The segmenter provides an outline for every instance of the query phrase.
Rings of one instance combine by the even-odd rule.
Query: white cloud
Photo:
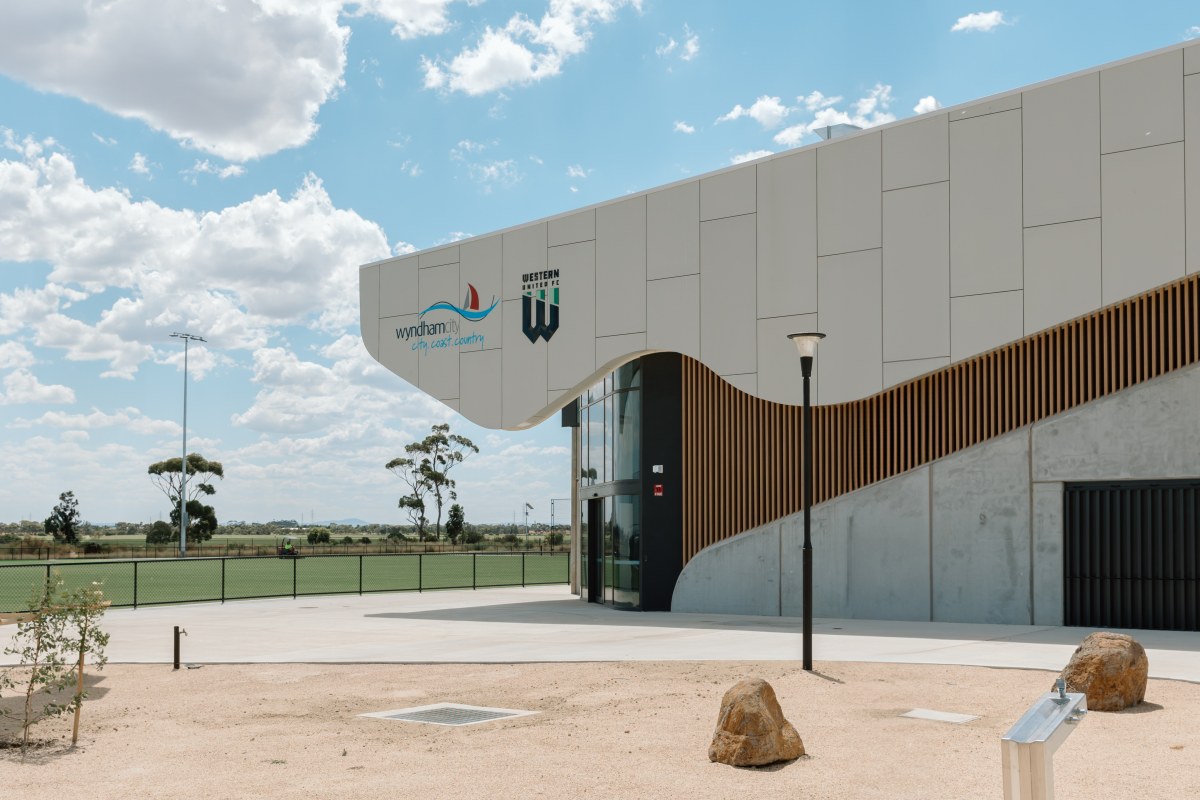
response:
[[[88,298],[88,293],[53,283],[49,283],[40,289],[16,288],[11,294],[0,294],[0,335],[12,335],[18,333],[24,327],[38,322],[61,309],[70,307],[71,303]],[[31,256],[23,256],[19,253],[12,256],[16,260],[31,260]]]
[[[458,142],[450,151],[450,158],[453,160],[464,160],[467,156],[481,152],[489,146],[483,143],[473,141],[468,139],[465,139]]]
[[[818,90],[814,90],[813,92],[806,96],[797,99],[802,102],[808,111],[815,111],[835,105],[841,102],[843,98],[839,96],[828,97]]]
[[[92,135],[95,140],[106,146],[112,146],[117,144],[119,142],[115,138],[105,137],[97,133],[93,132]]]
[[[700,52],[700,39],[699,35],[692,32],[689,27],[685,24],[684,29],[685,39],[680,57],[681,60],[690,61],[694,59]]]
[[[1183,40],[1189,40],[1197,38],[1200,38],[1200,25],[1188,27],[1183,36]]]
[[[135,173],[143,175],[148,175],[151,170],[146,156],[137,151],[132,158],[129,165],[129,170]]]
[[[853,102],[851,112],[836,108],[842,97],[828,97],[818,91],[799,99],[809,111],[816,111],[810,121],[785,128],[772,138],[775,143],[785,147],[793,147],[799,145],[805,137],[817,129],[836,124],[850,124],[863,129],[894,121],[897,117],[888,110],[892,101],[892,86],[878,83],[867,94]]]
[[[477,183],[483,186],[485,192],[491,192],[494,186],[510,186],[520,181],[522,177],[513,158],[482,163],[475,163],[468,165],[468,175]]]
[[[689,26],[685,23],[683,27],[683,37],[682,44],[673,37],[660,34],[667,40],[655,48],[655,54],[662,59],[676,54],[681,61],[692,61],[700,53],[700,37],[691,30]]]
[[[592,171],[591,169],[586,170],[580,165],[569,165],[567,169],[566,174],[568,177],[586,179]]]
[[[32,420],[22,419],[15,421],[12,426],[16,428],[28,428],[36,426],[44,426],[83,431],[111,428],[116,428],[137,434],[153,436],[178,436],[181,430],[180,424],[171,420],[155,419],[147,416],[140,410],[132,407],[128,407],[109,414],[94,408],[87,414],[73,414],[56,411],[49,411]]]
[[[693,134],[696,130],[694,126],[682,121],[675,121],[673,128],[674,131],[686,134]]]
[[[748,116],[760,124],[763,128],[768,130],[778,127],[788,115],[793,110],[782,103],[779,97],[763,95],[758,98],[748,109],[739,104],[716,120],[717,123],[736,120],[744,116]]]
[[[353,17],[370,13],[393,23],[392,33],[400,39],[405,40],[445,33],[452,26],[448,17],[448,8],[455,0],[355,0],[347,3],[347,12],[352,5],[356,10],[350,13]]]
[[[300,4],[276,0],[223,0],[219,3],[190,0],[132,0],[80,3],[75,0],[8,0],[0,13],[0,71],[40,89],[76,97],[123,117],[137,119],[189,145],[232,161],[245,161],[306,143],[316,131],[316,112],[341,87],[349,29],[338,24],[341,0],[315,0]]]
[[[18,368],[4,378],[4,392],[0,396],[0,405],[10,405],[30,403],[43,404],[68,404],[76,402],[72,388],[62,385],[47,385],[40,383],[37,377],[24,368]]]
[[[163,347],[170,331],[183,329],[208,337],[217,350],[262,347],[279,326],[301,324],[336,332],[358,320],[358,265],[389,256],[391,251],[380,228],[351,211],[335,208],[319,180],[310,175],[288,199],[272,191],[227,208],[203,213],[162,207],[150,201],[137,201],[113,188],[94,189],[82,181],[69,158],[57,152],[19,160],[0,160],[0,251],[13,261],[44,261],[52,265],[47,285],[38,290],[18,289],[0,296],[0,335],[12,336],[28,329],[39,346],[63,349],[68,360],[109,362],[107,376],[131,378],[144,360],[158,359],[155,347]],[[93,323],[70,316],[70,304],[109,288],[121,294]]]
[[[730,164],[738,164],[759,159],[773,154],[774,151],[768,150],[754,150],[745,153],[737,154],[731,157]]]
[[[544,165],[544,160],[536,155],[529,155],[529,160],[536,164],[540,166]]]
[[[239,177],[245,174],[245,168],[240,165],[234,164],[219,166],[212,164],[208,159],[195,161],[192,167],[181,172],[188,181],[194,185],[197,181],[197,176],[204,174],[216,175],[222,180],[232,177]]]
[[[21,342],[11,341],[0,342],[0,369],[23,368],[33,366],[35,359],[33,355]]]
[[[919,114],[924,114],[942,108],[942,106],[934,96],[927,96],[921,98],[913,109],[914,113]]]
[[[498,91],[507,87],[527,85],[560,74],[564,63],[585,50],[595,25],[612,22],[623,7],[641,8],[641,0],[553,0],[541,20],[536,22],[522,13],[514,14],[502,28],[486,27],[474,46],[464,48],[447,62],[439,57],[421,57],[425,88],[476,95]]]
[[[410,160],[405,160],[400,166],[400,171],[410,177],[417,177],[422,174],[422,170],[421,166],[418,162]]]
[[[985,32],[990,31],[999,26],[1012,24],[1001,11],[991,11],[987,12],[974,12],[959,18],[951,28],[951,32],[968,31],[976,31]]]

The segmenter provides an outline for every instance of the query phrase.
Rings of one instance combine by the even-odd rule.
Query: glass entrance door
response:
[[[640,608],[641,547],[640,526],[640,497],[636,495],[616,495],[586,500],[581,507],[582,559],[586,567],[582,577],[584,593],[589,602],[603,603],[625,608]]]

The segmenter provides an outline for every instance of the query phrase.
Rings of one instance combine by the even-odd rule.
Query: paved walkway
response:
[[[171,663],[173,625],[183,626],[182,659],[190,663],[427,663],[460,662],[485,663],[658,660],[800,660],[801,620],[794,618],[619,611],[582,602],[562,586],[524,588],[308,597],[108,610],[103,627],[112,635],[108,653],[113,663]],[[814,660],[950,664],[1061,670],[1089,629],[1057,627],[820,619],[814,622]],[[1200,633],[1130,631],[1148,650],[1151,676],[1200,682]],[[0,651],[10,642],[16,626],[0,626]],[[11,656],[0,656],[0,664],[13,662]]]

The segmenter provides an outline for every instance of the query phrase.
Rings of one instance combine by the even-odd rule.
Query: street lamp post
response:
[[[804,522],[804,537],[802,553],[803,585],[803,670],[812,671],[812,606],[813,556],[811,538],[811,510],[813,491],[813,472],[812,417],[810,397],[810,379],[817,345],[826,336],[822,332],[792,333],[787,337],[795,344],[800,356],[803,381],[802,444],[802,471]]]
[[[183,394],[183,424],[182,447],[180,505],[180,557],[186,557],[186,534],[188,522],[186,505],[187,467],[187,389],[188,355],[190,341],[207,342],[202,337],[180,332],[174,332],[169,335],[174,338],[183,339],[185,346],[185,356]]]

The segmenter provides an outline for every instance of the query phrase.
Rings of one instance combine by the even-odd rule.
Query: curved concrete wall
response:
[[[947,109],[450,246],[365,266],[360,273],[362,335],[369,352],[390,370],[484,427],[521,428],[544,419],[621,362],[654,350],[692,355],[745,392],[777,402],[800,403],[800,377],[786,333],[817,328],[827,334],[815,379],[817,403],[851,401],[1200,269],[1200,40],[980,101]],[[548,293],[559,323],[548,339],[523,329],[523,298],[527,291]]]
[[[1200,473],[1200,368],[1195,365],[1150,381],[813,508],[814,614],[819,617],[951,621],[1052,625],[1063,625],[1063,486],[1064,482],[1193,478]],[[675,586],[673,611],[798,616],[802,613],[801,545],[803,540],[803,514],[793,515],[707,547],[686,565]]]

